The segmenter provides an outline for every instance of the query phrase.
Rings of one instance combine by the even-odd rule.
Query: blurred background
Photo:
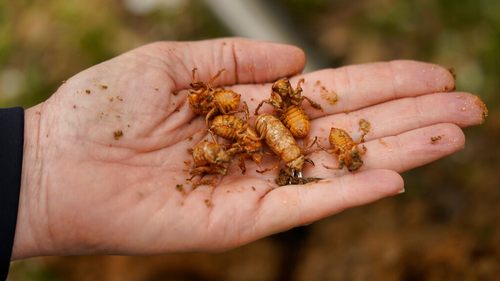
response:
[[[294,44],[304,48],[308,57],[307,72],[320,68],[398,59],[415,59],[454,68],[457,74],[457,91],[471,92],[480,96],[489,109],[489,116],[481,126],[465,129],[467,140],[464,150],[433,163],[405,173],[406,193],[361,207],[355,208],[317,222],[266,238],[222,254],[178,254],[148,257],[103,256],[53,257],[29,259],[12,263],[9,280],[146,280],[388,280],[496,280],[500,274],[500,153],[496,146],[500,144],[500,120],[498,115],[500,78],[500,1],[496,0],[266,0],[199,1],[191,0],[0,0],[0,107],[20,105],[26,108],[46,100],[66,79],[85,69],[136,47],[158,40],[195,40],[234,35]]]

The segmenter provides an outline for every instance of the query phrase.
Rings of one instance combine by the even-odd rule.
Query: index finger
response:
[[[222,38],[192,42],[161,42],[153,44],[155,54],[159,49],[159,55],[167,73],[176,85],[176,90],[187,89],[192,81],[192,70],[197,67],[196,81],[208,82],[222,69],[226,70],[216,79],[211,83],[215,86],[241,84],[274,82],[277,78],[295,75],[301,72],[305,65],[305,54],[300,48],[290,45],[269,42],[257,41],[241,38]]]

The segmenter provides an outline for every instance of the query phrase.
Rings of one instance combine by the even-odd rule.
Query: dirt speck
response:
[[[108,89],[108,86],[104,85],[100,85],[100,88],[103,89]]]
[[[378,138],[379,143],[383,145],[388,148],[389,148],[389,146],[384,140],[380,138],[379,140]]]
[[[205,199],[205,203],[207,207],[213,206],[212,205],[212,204],[209,199]]]
[[[92,93],[91,92],[91,91],[87,89],[85,92],[88,94]]]
[[[177,184],[176,186],[176,190],[180,192],[182,192],[180,193],[184,196],[186,193],[184,187],[183,189],[183,184]]]
[[[431,137],[430,139],[430,143],[433,144],[435,143],[443,137],[440,136],[436,136],[438,137]]]
[[[120,130],[118,130],[114,132],[114,136],[115,140],[119,140],[123,135],[123,132]]]

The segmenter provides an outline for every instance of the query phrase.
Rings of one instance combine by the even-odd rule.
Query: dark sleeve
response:
[[[17,218],[20,189],[24,140],[24,110],[20,107],[14,108],[0,109],[0,280],[5,280],[9,269]]]

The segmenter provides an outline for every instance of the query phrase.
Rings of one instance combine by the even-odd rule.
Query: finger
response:
[[[197,81],[207,82],[222,69],[226,70],[212,84],[216,86],[224,85],[272,82],[281,77],[291,76],[300,73],[305,65],[305,55],[302,50],[294,46],[275,43],[249,40],[241,38],[223,38],[193,42],[161,42],[149,47],[155,50],[162,50],[161,55],[169,73],[176,84],[177,90],[186,89],[192,81],[192,69],[197,68],[196,77]]]
[[[427,164],[458,151],[464,147],[465,139],[464,135],[461,129],[456,125],[447,123],[435,125],[414,130],[397,135],[372,140],[359,145],[360,150],[364,150],[363,145],[366,149],[366,153],[361,157],[364,164],[359,170],[378,169],[388,169],[399,173]],[[346,169],[338,170],[326,169],[323,165],[331,167],[338,167],[339,163],[337,154],[330,154],[320,151],[308,155],[317,165],[313,168],[305,167],[304,174],[308,177],[318,177],[322,178],[335,176],[339,176],[350,173]]]
[[[291,79],[291,83],[294,89],[299,78],[304,78],[302,95],[310,98],[322,106],[323,112],[313,109],[306,100],[302,104],[311,118],[315,118],[327,114],[332,114],[351,111],[390,100],[407,97],[412,97],[430,93],[451,91],[454,87],[454,80],[452,74],[445,68],[432,64],[414,61],[391,61],[341,67],[334,69],[329,69],[308,73]],[[260,95],[256,97],[257,103],[261,100],[269,98],[269,91],[259,91]]]
[[[422,127],[429,126],[441,123],[453,123],[463,128],[480,124],[484,121],[487,111],[486,107],[479,97],[468,93],[450,92],[452,93],[440,93],[394,100],[345,114],[338,114],[320,118],[311,121],[311,129],[309,134],[310,138],[318,135],[320,144],[324,146],[329,146],[327,139],[331,127],[340,128],[345,130],[349,133],[353,140],[357,142],[362,132],[359,123],[362,118],[370,124],[369,131],[364,138],[366,141],[399,134]]]
[[[370,170],[330,179],[315,183],[310,183],[306,185],[286,186],[275,189],[262,198],[260,207],[255,224],[255,230],[264,236],[309,223],[352,207],[370,203],[385,197],[397,194],[403,189],[403,181],[400,175],[392,171],[384,170]]]

